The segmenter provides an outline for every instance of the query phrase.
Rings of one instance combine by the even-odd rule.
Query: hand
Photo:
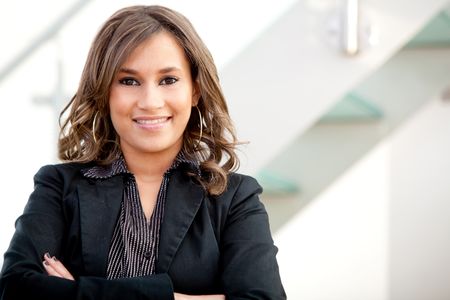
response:
[[[46,271],[49,276],[53,276],[62,278],[70,280],[74,280],[74,278],[62,263],[55,256],[51,257],[49,253],[44,254],[44,259],[43,264]]]
[[[174,293],[174,299],[177,300],[225,300],[225,295],[218,294],[214,295],[194,295],[196,296],[183,294],[178,293]]]

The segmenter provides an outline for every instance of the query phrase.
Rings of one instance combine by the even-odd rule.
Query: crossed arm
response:
[[[49,276],[53,276],[73,281],[75,280],[71,274],[61,262],[56,257],[52,257],[47,252],[44,256],[43,265]],[[189,295],[177,293],[174,293],[174,299],[177,300],[225,300],[225,296],[220,294],[216,295]]]

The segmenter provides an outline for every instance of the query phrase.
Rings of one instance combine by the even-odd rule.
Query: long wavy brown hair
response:
[[[98,32],[90,49],[77,92],[61,113],[60,118],[61,129],[59,141],[59,158],[64,161],[81,162],[94,162],[105,165],[113,162],[121,153],[119,138],[111,122],[109,108],[110,87],[116,74],[126,59],[137,46],[157,32],[164,31],[171,33],[184,50],[190,64],[192,78],[198,82],[201,96],[197,106],[201,113],[203,121],[200,117],[197,108],[193,107],[190,119],[184,132],[182,152],[186,158],[198,161],[202,175],[194,175],[210,195],[219,195],[226,189],[228,174],[239,166],[239,161],[235,151],[237,143],[235,132],[219,82],[217,71],[212,56],[196,32],[189,20],[179,13],[161,6],[133,6],[119,10],[108,19]],[[199,122],[203,122],[201,131]]]

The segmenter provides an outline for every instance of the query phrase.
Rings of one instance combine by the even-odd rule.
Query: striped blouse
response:
[[[124,179],[124,192],[120,212],[113,234],[108,255],[107,274],[108,279],[142,276],[154,274],[156,261],[158,257],[159,234],[164,212],[164,205],[171,172],[183,165],[189,166],[191,170],[199,173],[198,163],[186,160],[182,154],[179,154],[172,165],[165,173],[159,191],[155,208],[149,220],[147,220],[141,206],[139,195],[135,178],[133,174],[128,171],[124,158],[121,156],[109,166],[95,166],[84,170],[83,173],[85,177],[97,179],[105,179],[120,174],[125,174]]]

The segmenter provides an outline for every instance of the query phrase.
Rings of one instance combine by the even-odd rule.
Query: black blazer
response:
[[[5,256],[0,281],[0,299],[130,299],[173,299],[173,292],[192,294],[207,294],[220,293],[225,294],[227,299],[286,299],[275,257],[277,250],[272,241],[266,212],[258,197],[262,189],[252,177],[236,174],[230,175],[227,191],[218,197],[208,196],[203,189],[181,170],[176,170],[171,176],[168,188],[160,234],[159,255],[156,265],[156,275],[112,280],[105,279],[110,242],[119,213],[124,187],[124,174],[105,179],[87,179],[80,171],[88,165],[71,163],[42,167],[35,177],[35,187],[22,214],[16,222],[16,230]],[[59,258],[77,280],[71,281],[47,275],[42,265],[43,255],[47,252]]]

